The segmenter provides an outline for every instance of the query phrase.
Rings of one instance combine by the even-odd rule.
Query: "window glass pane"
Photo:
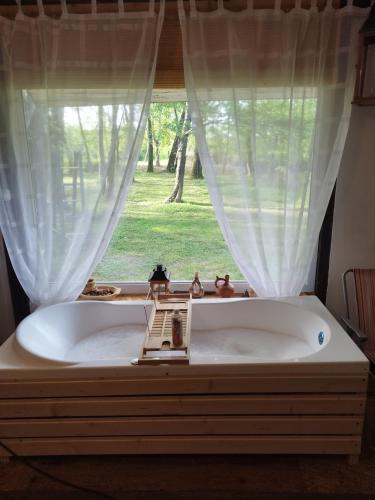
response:
[[[199,271],[201,280],[214,280],[217,275],[229,274],[232,280],[240,280],[244,279],[230,255],[218,225],[196,154],[195,142],[190,125],[186,120],[186,103],[155,103],[151,105],[150,118],[145,134],[140,159],[126,205],[105,256],[95,270],[94,277],[97,281],[147,281],[150,272],[157,262],[164,264],[172,274],[172,280],[191,281],[195,271]],[[271,154],[274,144],[269,144],[277,135],[282,142],[283,135],[278,134],[278,127],[282,129],[284,123],[279,118],[283,113],[282,104],[273,95],[271,99],[260,99],[257,104],[262,107],[262,120],[269,121],[270,134],[258,146]],[[185,171],[183,177],[183,191],[181,203],[165,201],[173,194],[179,172],[173,171],[176,166],[181,166],[181,159],[184,154],[183,139],[187,135]],[[269,189],[270,182],[268,169],[264,168],[265,174],[264,196],[273,210],[278,209],[278,200],[274,190]],[[304,291],[312,291],[314,287],[316,260],[314,260]],[[173,152],[176,135],[180,138],[176,161],[173,161]],[[313,115],[315,111],[315,99],[312,97],[309,111]],[[151,165],[153,172],[147,172]],[[287,119],[289,107],[285,112]]]
[[[99,281],[145,281],[156,263],[163,263],[172,274],[172,280],[192,280],[195,271],[199,271],[201,280],[214,280],[217,275],[230,274],[232,280],[243,280],[242,276],[229,253],[216,219],[208,193],[206,183],[199,168],[197,178],[193,178],[193,168],[196,161],[195,143],[190,124],[186,120],[186,103],[154,103],[151,107],[151,122],[146,130],[140,159],[126,205],[105,256],[95,270],[94,278]],[[177,154],[177,168],[181,166],[181,160],[183,156],[183,136],[187,134],[186,162],[183,180],[183,192],[181,202],[167,202],[175,188],[177,172],[168,172],[167,169],[177,132],[181,136]],[[150,155],[153,155],[153,172],[147,172]],[[149,139],[152,135],[152,152],[149,147]],[[172,170],[176,167],[172,163]]]

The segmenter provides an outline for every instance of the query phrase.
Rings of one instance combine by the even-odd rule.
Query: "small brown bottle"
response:
[[[215,286],[218,290],[218,294],[222,297],[224,298],[228,298],[232,297],[234,293],[234,289],[233,285],[229,282],[230,277],[227,273],[224,278],[219,278],[221,277],[217,276],[216,275]],[[222,285],[217,284],[220,282],[224,282],[223,283]]]
[[[183,343],[182,318],[182,317],[179,310],[175,310],[172,314],[171,316],[172,324],[172,342],[175,347],[180,347]]]

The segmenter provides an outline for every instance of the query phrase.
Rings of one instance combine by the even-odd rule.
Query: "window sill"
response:
[[[149,283],[145,281],[141,282],[99,282],[98,280],[97,285],[106,285],[115,286],[121,288],[121,296],[126,295],[147,295],[149,288]],[[172,292],[187,292],[191,285],[191,281],[171,281],[170,286]],[[244,281],[231,281],[231,283],[235,289],[235,294],[241,296],[246,290],[250,291],[249,285]],[[201,281],[204,290],[209,294],[216,292],[214,281]]]
[[[98,280],[97,285],[106,285],[115,286],[121,288],[121,293],[115,300],[144,300],[146,297],[149,290],[149,286],[148,282],[99,282]],[[255,293],[245,281],[230,281],[234,287],[235,291],[234,297],[243,297],[246,290],[248,291],[251,297],[256,297]],[[188,281],[171,281],[170,286],[172,292],[187,292],[192,282]],[[217,290],[213,281],[202,281],[201,283],[205,292],[206,292],[204,298],[217,297]],[[315,295],[315,292],[307,289],[304,288],[300,295]]]

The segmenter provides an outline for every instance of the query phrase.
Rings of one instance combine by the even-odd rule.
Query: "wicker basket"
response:
[[[116,297],[121,293],[121,288],[105,285],[101,285],[93,287],[97,290],[111,290],[112,292],[111,294],[103,295],[91,295],[86,293],[82,293],[79,298],[82,300],[91,300],[110,301],[114,299]],[[85,292],[87,291],[85,287]]]

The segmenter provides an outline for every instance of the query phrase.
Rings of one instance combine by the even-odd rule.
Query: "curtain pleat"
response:
[[[16,275],[30,299],[37,306],[75,299],[104,253],[123,208],[127,193],[133,179],[151,98],[160,33],[164,15],[164,0],[156,13],[151,2],[148,11],[127,13],[119,6],[119,13],[98,14],[93,3],[91,14],[70,14],[64,9],[60,20],[46,16],[39,1],[40,16],[36,18],[24,16],[20,10],[15,20],[0,18],[0,160],[0,225]]]
[[[259,296],[289,296],[299,294],[307,277],[315,251],[321,226],[339,168],[350,119],[358,31],[369,10],[351,6],[335,10],[330,3],[320,12],[314,5],[309,10],[298,5],[287,13],[281,9],[280,2],[271,10],[254,9],[251,1],[243,11],[231,12],[221,4],[213,12],[200,12],[193,0],[187,13],[183,1],[179,0],[179,13],[182,32],[185,81],[199,153],[216,215],[232,256],[244,276]]]

